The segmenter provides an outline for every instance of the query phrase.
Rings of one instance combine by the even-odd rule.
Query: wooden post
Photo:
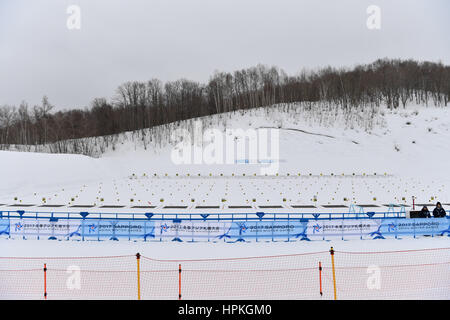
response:
[[[44,274],[44,299],[47,300],[47,279],[46,275],[47,269],[46,264],[44,264],[44,270],[43,268]]]
[[[322,269],[321,262],[319,262],[319,277],[320,289],[320,293],[321,297],[323,295],[322,286]]]
[[[181,274],[182,270],[181,268],[181,264],[179,264],[179,279],[178,283],[179,281],[178,285],[179,291],[178,289],[179,293],[178,291],[179,294],[178,297],[180,301],[181,299]]]
[[[141,296],[140,279],[140,254],[138,253],[136,254],[137,266],[137,292],[138,300],[141,300]]]
[[[336,281],[335,269],[334,256],[334,251],[333,247],[331,247],[330,252],[332,264],[333,283],[334,289],[334,300],[337,300],[337,296]]]

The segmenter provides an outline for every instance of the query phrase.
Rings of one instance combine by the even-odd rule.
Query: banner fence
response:
[[[450,217],[444,218],[412,219],[407,218],[361,219],[306,219],[288,220],[280,219],[269,221],[241,221],[189,220],[173,219],[153,221],[149,220],[105,219],[90,219],[14,218],[6,218],[0,219],[0,237],[27,239],[94,240],[120,240],[163,241],[221,241],[230,242],[253,241],[275,241],[279,240],[288,241],[302,240],[355,239],[373,239],[396,238],[404,236],[450,236]]]

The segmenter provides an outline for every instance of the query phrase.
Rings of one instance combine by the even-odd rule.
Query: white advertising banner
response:
[[[161,237],[186,238],[189,239],[190,237],[197,238],[218,238],[228,233],[231,227],[232,223],[230,222],[199,221],[183,221],[179,222],[167,221],[158,221],[154,223],[155,227],[155,234],[156,238]]]
[[[20,219],[10,218],[10,232],[11,236],[17,235],[30,236],[41,236],[68,237],[70,234],[75,233],[79,230],[81,225],[81,221],[77,220],[70,220],[66,219],[59,221],[49,221],[49,219]]]

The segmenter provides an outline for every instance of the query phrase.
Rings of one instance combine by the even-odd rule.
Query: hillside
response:
[[[353,115],[352,119],[313,103],[313,111],[305,111],[311,104],[294,104],[269,107],[205,117],[144,131],[130,132],[109,138],[116,143],[104,147],[104,153],[97,158],[67,154],[50,154],[0,151],[0,172],[3,182],[0,188],[0,204],[63,205],[117,205],[129,207],[135,205],[251,205],[282,205],[326,204],[373,203],[382,204],[399,203],[410,204],[412,195],[417,197],[417,203],[433,203],[436,199],[450,204],[448,167],[450,128],[448,108],[414,106],[392,111],[386,108],[373,115],[364,110]],[[214,128],[225,133],[226,129],[255,129],[256,133],[266,128],[279,128],[279,148],[278,177],[261,175],[261,169],[270,165],[266,162],[252,164],[253,159],[235,157],[234,164],[176,164],[171,160],[174,147],[181,140],[168,138],[175,128],[191,129],[199,119],[203,124],[203,128]]]

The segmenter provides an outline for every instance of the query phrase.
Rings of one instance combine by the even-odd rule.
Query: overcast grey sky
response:
[[[280,67],[290,74],[295,74],[303,68],[309,69],[327,65],[338,66],[351,66],[384,57],[439,61],[450,65],[450,0],[310,0],[45,0],[0,0],[0,104],[18,104],[24,99],[31,105],[39,103],[44,94],[60,109],[88,106],[94,97],[111,97],[120,83],[131,80],[147,80],[155,77],[165,81],[186,78],[205,83],[215,70],[232,71],[261,63]],[[366,10],[369,5],[378,5],[381,10],[381,30],[369,30],[366,25],[368,15]],[[69,30],[66,25],[69,15],[66,11],[69,5],[78,5],[81,10],[81,30]]]

